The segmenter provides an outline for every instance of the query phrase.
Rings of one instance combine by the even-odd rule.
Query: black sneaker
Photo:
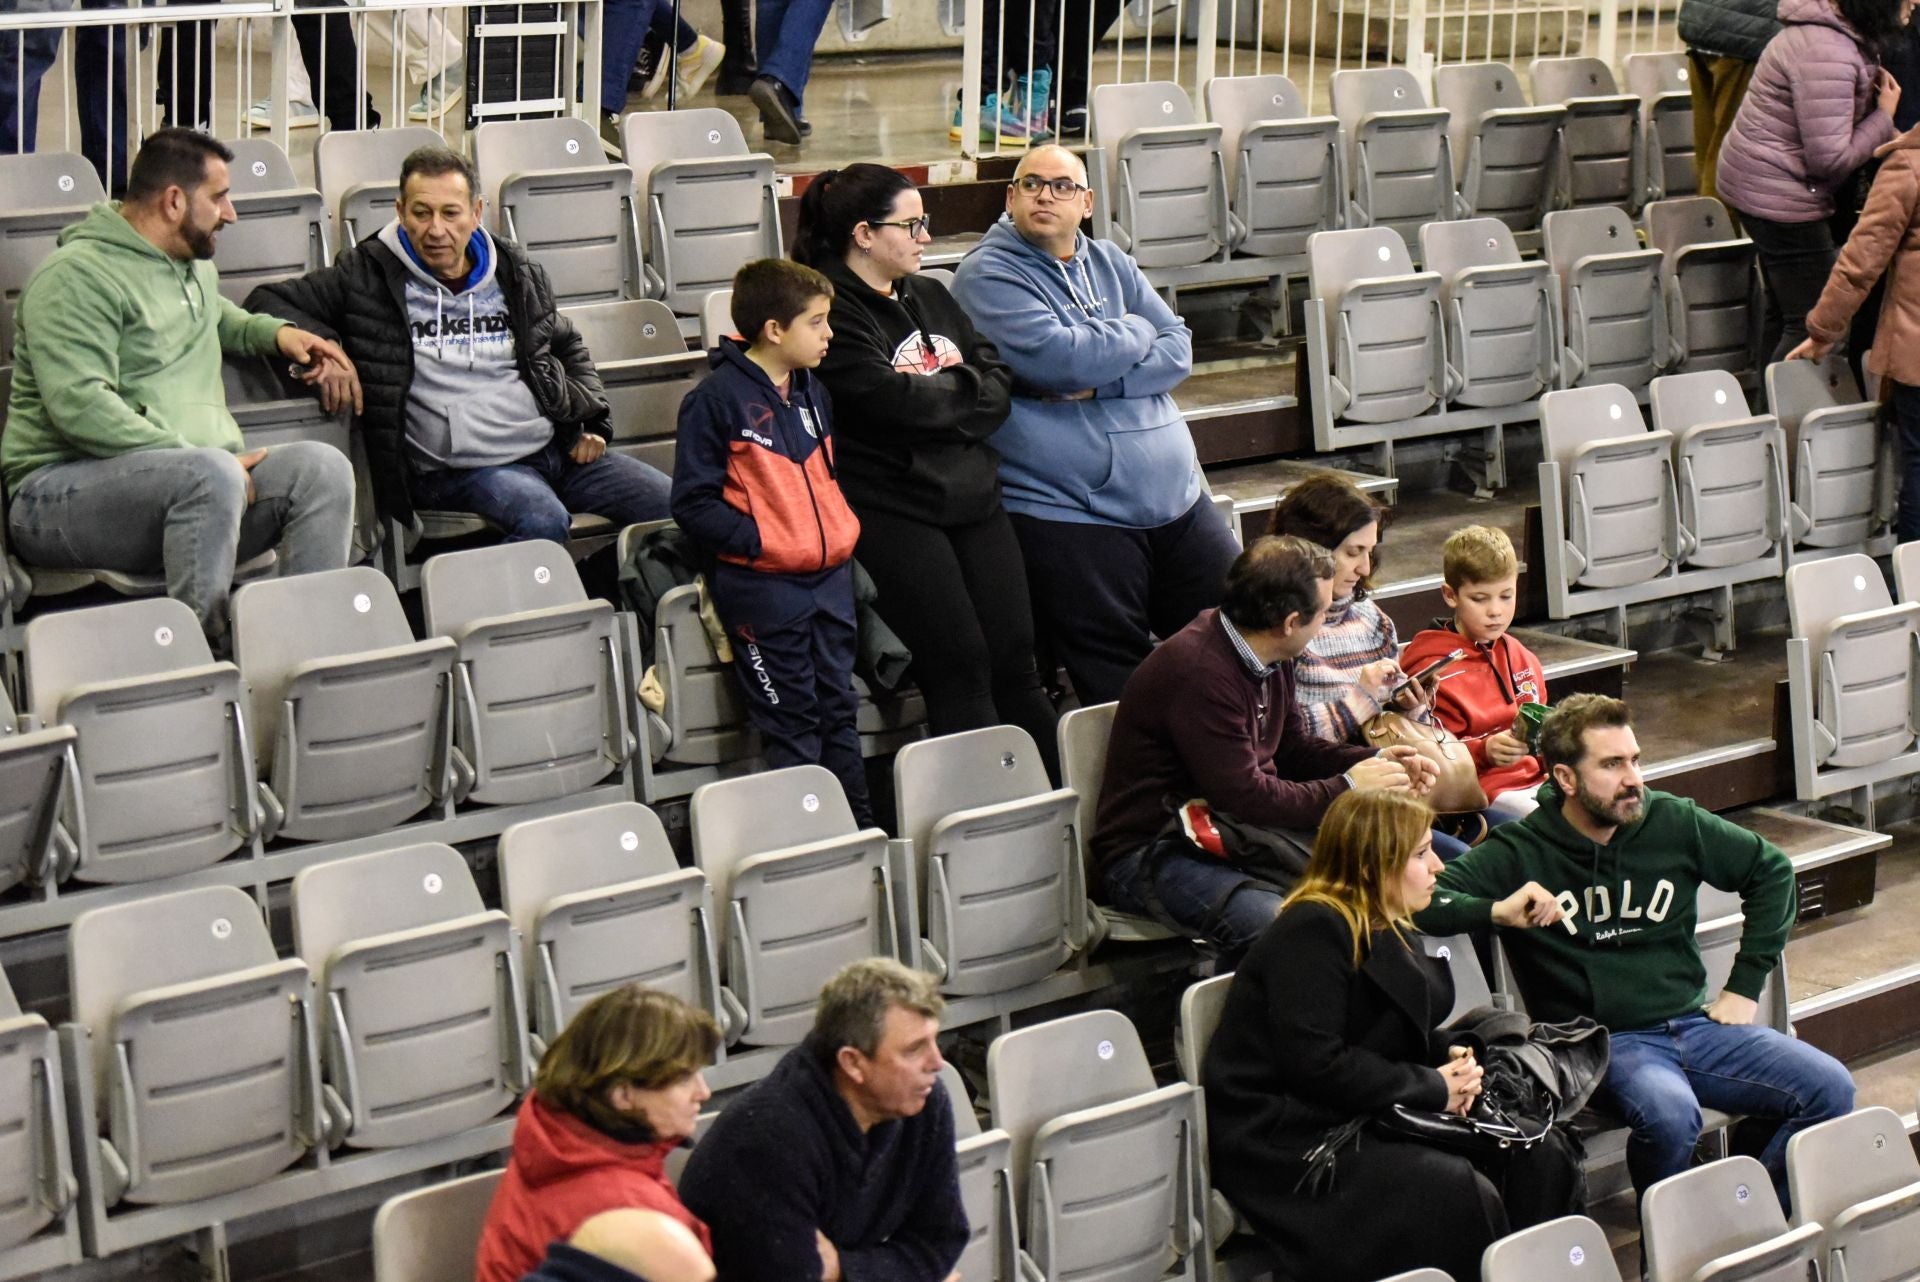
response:
[[[1060,128],[1058,132],[1058,137],[1085,137],[1088,129],[1088,109],[1085,105],[1066,107],[1061,116]]]
[[[765,136],[768,141],[798,146],[806,133],[797,113],[794,98],[784,85],[769,75],[756,78],[749,90],[749,96],[760,111]]]
[[[629,79],[629,92],[639,92],[643,98],[652,98],[664,81],[664,74],[670,60],[667,56],[666,40],[650,31],[645,38],[633,72]]]

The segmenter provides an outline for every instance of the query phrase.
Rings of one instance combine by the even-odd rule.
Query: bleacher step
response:
[[[1920,825],[1897,825],[1874,856],[1877,864],[1875,897],[1869,905],[1816,920],[1803,920],[1796,928],[1786,948],[1792,1015],[1799,1036],[1850,1063],[1920,1036],[1920,964],[1914,963],[1911,923],[1920,912]]]

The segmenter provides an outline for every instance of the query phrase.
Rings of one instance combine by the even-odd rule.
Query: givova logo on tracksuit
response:
[[[735,629],[744,646],[749,666],[769,704],[777,705],[782,701],[766,667],[764,656],[750,627],[740,626]]]

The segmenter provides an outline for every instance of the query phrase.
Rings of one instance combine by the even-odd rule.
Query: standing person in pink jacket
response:
[[[1783,28],[1765,48],[1719,158],[1716,187],[1758,249],[1769,305],[1765,344],[1777,361],[1806,337],[1805,321],[1837,256],[1835,229],[1830,225],[1855,173],[1870,159],[1875,148],[1892,139],[1900,87],[1880,65],[1884,50],[1908,20],[1915,0],[1781,0],[1778,15]],[[1839,235],[1842,240],[1853,211],[1847,200]]]

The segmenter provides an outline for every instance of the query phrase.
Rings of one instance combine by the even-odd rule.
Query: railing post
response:
[[[1219,31],[1219,0],[1195,0],[1197,26],[1194,38],[1194,83],[1192,98],[1200,113],[1205,116],[1205,91],[1207,83],[1215,76],[1217,46]],[[1238,32],[1234,31],[1229,38],[1237,41]]]
[[[981,95],[980,85],[984,51],[984,0],[965,0],[964,13],[962,84],[961,88],[960,143],[962,157],[976,160],[981,155],[980,132]],[[1063,59],[1066,55],[1063,48],[1059,56]]]
[[[293,0],[275,0],[275,13],[272,19],[272,49],[269,85],[271,103],[270,130],[272,138],[284,152],[289,144],[289,85],[290,63],[295,42],[292,20]],[[326,99],[321,69],[308,69],[314,81],[313,92],[316,106]],[[242,103],[242,112],[248,109]]]
[[[1620,0],[1599,0],[1596,56],[1610,68],[1615,67],[1618,42]]]
[[[1422,84],[1426,92],[1431,93],[1431,76],[1435,55],[1428,47],[1426,39],[1426,26],[1429,0],[1409,0],[1407,10],[1407,26],[1405,48],[1405,66]],[[1445,0],[1438,0],[1443,15]]]

